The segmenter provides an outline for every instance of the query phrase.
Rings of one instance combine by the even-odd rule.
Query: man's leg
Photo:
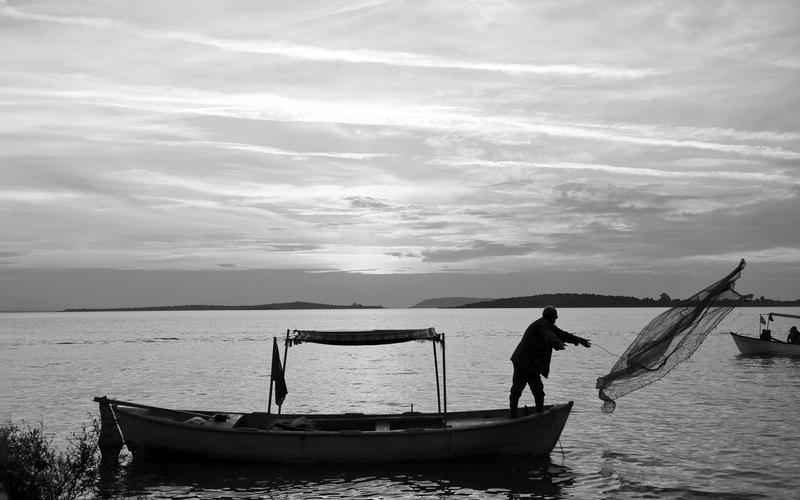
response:
[[[544,407],[544,399],[545,395],[544,390],[543,383],[541,379],[541,375],[537,372],[531,372],[528,376],[528,383],[530,387],[534,397],[537,412],[542,412]]]
[[[527,377],[523,370],[519,369],[515,364],[512,380],[512,384],[509,397],[510,418],[516,418],[518,403],[526,383],[528,382]]]

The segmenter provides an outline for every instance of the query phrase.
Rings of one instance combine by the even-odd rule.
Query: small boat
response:
[[[574,402],[547,406],[540,412],[524,410],[523,415],[511,419],[508,409],[499,409],[447,412],[444,334],[430,328],[419,330],[322,331],[286,331],[284,363],[280,362],[277,339],[274,340],[267,412],[245,412],[168,409],[101,397],[93,398],[100,405],[101,423],[100,445],[105,459],[110,454],[115,459],[124,443],[136,460],[178,455],[203,459],[251,462],[294,463],[390,463],[446,460],[513,455],[546,456],[555,448]],[[373,345],[412,341],[427,340],[433,342],[438,412],[407,412],[396,414],[281,414],[280,407],[286,394],[283,378],[288,347],[307,342],[334,345]],[[443,400],[441,396],[436,345],[441,347]],[[273,387],[279,412],[272,413]]]
[[[734,332],[729,332],[742,355],[771,355],[800,356],[800,344],[787,343],[774,338],[772,338],[770,326],[775,317],[800,319],[800,315],[795,315],[771,312],[767,314],[763,314],[759,316],[759,326],[764,326],[761,329],[761,334],[759,338],[741,335]]]

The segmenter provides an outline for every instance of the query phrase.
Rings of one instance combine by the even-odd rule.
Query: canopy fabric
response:
[[[433,328],[426,329],[400,330],[340,331],[294,330],[289,339],[290,345],[296,345],[305,342],[333,345],[377,345],[399,343],[411,341],[423,341],[427,340],[436,341],[442,340],[440,334]]]
[[[645,326],[607,374],[597,380],[598,395],[604,402],[603,411],[609,413],[615,409],[615,400],[624,395],[648,385],[662,378],[677,365],[691,356],[703,342],[707,336],[734,308],[735,300],[746,298],[735,291],[733,287],[745,265],[743,259],[735,270],[722,279],[710,285],[679,305],[663,312]]]
[[[795,315],[783,313],[771,313],[773,312],[769,313],[770,320],[772,320],[772,317],[776,317],[793,318],[800,319],[800,315]]]

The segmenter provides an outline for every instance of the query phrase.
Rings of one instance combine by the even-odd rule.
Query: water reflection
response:
[[[547,459],[519,458],[515,460],[462,461],[458,462],[390,465],[329,466],[209,463],[187,461],[151,462],[128,461],[117,467],[110,467],[105,470],[102,489],[104,498],[180,498],[213,499],[299,498],[442,498],[446,497],[495,498],[529,498],[552,499],[563,498],[562,488],[572,483],[574,475],[570,468],[553,464]]]
[[[783,356],[767,354],[738,354],[734,360],[734,365],[742,369],[757,371],[768,369],[768,371],[762,371],[767,374],[777,371],[789,370],[792,373],[800,368],[800,357],[796,356]]]

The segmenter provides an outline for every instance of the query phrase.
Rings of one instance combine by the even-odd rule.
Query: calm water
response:
[[[575,401],[575,407],[550,462],[439,464],[394,469],[370,467],[336,468],[185,464],[150,465],[127,462],[113,487],[118,498],[444,498],[798,498],[800,487],[800,359],[740,357],[727,331],[754,332],[759,308],[736,309],[693,357],[661,381],[619,400],[615,414],[602,414],[594,386],[596,377],[605,374],[616,359],[599,347],[620,354],[635,335],[661,309],[562,309],[559,326],[594,340],[595,348],[571,347],[556,353],[546,389],[548,402]],[[62,440],[97,413],[91,397],[99,395],[170,407],[248,411],[265,410],[271,338],[283,335],[287,328],[354,329],[435,327],[447,333],[448,406],[450,410],[506,407],[511,373],[510,354],[525,327],[540,311],[528,309],[456,310],[398,309],[394,310],[0,314],[0,419],[40,423]],[[430,343],[409,343],[404,345],[357,348],[304,345],[290,348],[287,364],[288,395],[284,412],[395,411],[435,411],[436,399]],[[529,391],[521,403],[534,404]]]

